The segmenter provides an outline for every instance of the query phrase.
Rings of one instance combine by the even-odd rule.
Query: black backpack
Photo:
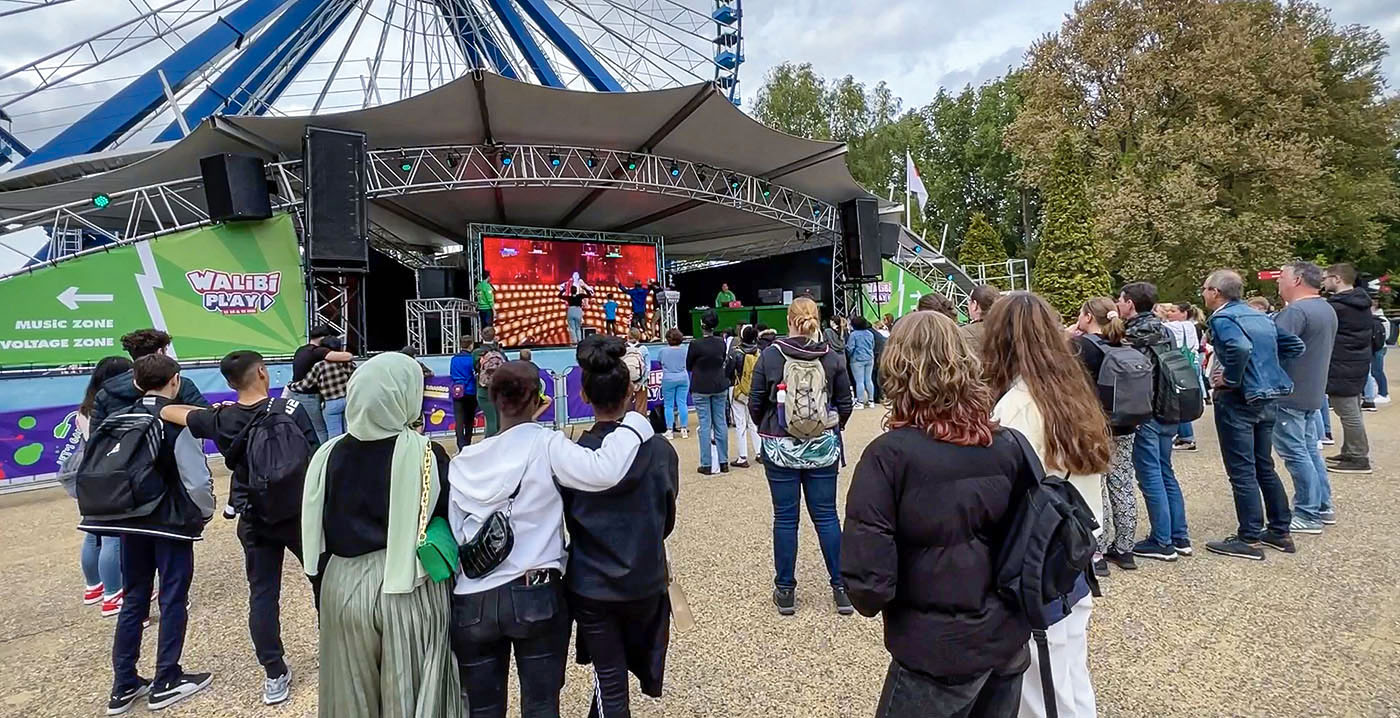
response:
[[[1130,347],[1110,345],[1098,335],[1089,334],[1087,338],[1103,352],[1104,357],[1097,375],[1094,379],[1103,397],[1102,389],[1107,388],[1113,395],[1113,405],[1103,407],[1111,428],[1134,428],[1153,417],[1154,375],[1152,362],[1140,352]]]
[[[168,487],[165,477],[157,468],[157,462],[164,439],[164,423],[138,403],[125,413],[109,416],[91,433],[74,476],[74,487],[80,513],[85,519],[107,521],[137,518],[150,515],[165,497]]]
[[[277,523],[300,516],[305,475],[313,450],[291,414],[297,406],[284,399],[269,400],[267,409],[254,417],[235,441],[229,452],[229,460],[242,466],[248,482],[250,514],[267,523]]]
[[[1170,426],[1199,419],[1204,411],[1204,395],[1198,367],[1182,349],[1177,347],[1167,338],[1148,346],[1148,355],[1154,365],[1154,377],[1153,416],[1160,424]]]

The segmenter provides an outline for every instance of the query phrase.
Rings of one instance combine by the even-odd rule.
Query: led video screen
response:
[[[631,288],[638,279],[646,287],[657,277],[657,254],[654,245],[599,243],[483,236],[483,267],[490,273],[496,300],[494,324],[498,340],[505,346],[544,346],[569,344],[564,292],[576,280],[593,293],[584,302],[584,329],[624,336],[629,328],[633,315],[631,298],[622,289]],[[655,319],[654,296],[647,295],[647,326],[651,327]],[[608,301],[616,302],[615,320],[611,328],[604,318]]]

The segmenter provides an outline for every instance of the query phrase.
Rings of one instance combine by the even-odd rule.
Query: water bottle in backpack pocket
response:
[[[81,461],[74,476],[74,487],[80,513],[85,519],[102,520],[117,520],[142,517],[152,513],[164,497],[168,488],[165,478],[157,468],[157,461],[165,436],[162,420],[138,406],[129,412],[109,417],[93,430],[86,444]]]
[[[788,435],[801,440],[816,438],[839,423],[836,413],[831,409],[824,366],[818,359],[798,359],[785,355],[782,378],[777,399],[779,425]]]

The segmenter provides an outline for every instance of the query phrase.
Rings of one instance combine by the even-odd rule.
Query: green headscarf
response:
[[[391,467],[385,572],[382,592],[388,594],[410,593],[427,578],[416,554],[424,453],[429,450],[429,439],[410,427],[421,416],[424,379],[419,363],[406,355],[392,352],[379,355],[358,366],[349,381],[345,414],[347,434],[363,442],[397,437]],[[307,472],[302,509],[302,539],[307,575],[316,575],[324,545],[323,522],[327,464],[330,454],[342,439],[344,434],[323,444],[311,459]],[[435,456],[429,451],[431,465],[428,507],[434,506],[443,487],[439,483]]]

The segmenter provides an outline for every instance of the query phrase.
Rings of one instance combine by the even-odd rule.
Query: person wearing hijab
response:
[[[415,359],[400,353],[384,353],[362,364],[350,378],[345,411],[346,432],[321,446],[308,467],[303,499],[302,538],[308,575],[321,582],[319,649],[319,717],[326,718],[457,718],[465,713],[451,649],[449,630],[450,600],[447,586],[429,580],[416,555],[421,507],[426,506],[433,516],[447,517],[447,457],[443,449],[412,428],[422,410],[423,374]],[[427,470],[426,502],[423,495],[425,461]]]

